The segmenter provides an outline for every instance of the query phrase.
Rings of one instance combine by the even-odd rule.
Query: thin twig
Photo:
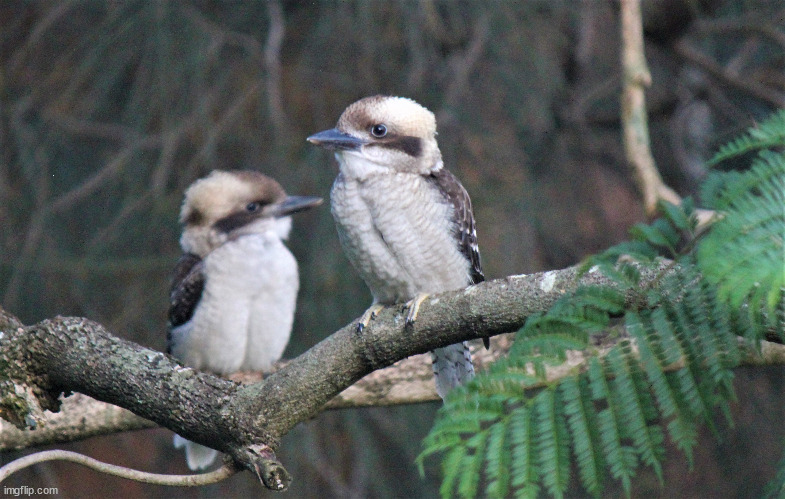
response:
[[[621,99],[624,150],[628,163],[633,168],[638,187],[643,197],[644,205],[647,214],[652,215],[656,213],[658,201],[662,199],[680,205],[681,197],[664,183],[658,171],[651,151],[648,124],[648,119],[645,102],[645,88],[651,85],[651,77],[644,54],[643,33],[640,0],[621,0],[621,27],[623,83]]]
[[[287,125],[281,89],[281,77],[282,73],[281,60],[281,52],[285,31],[285,23],[282,6],[278,0],[268,0],[267,8],[270,19],[267,39],[264,48],[264,66],[266,73],[265,79],[268,105],[277,141],[280,145],[282,139],[287,136]]]
[[[62,450],[51,450],[34,453],[18,459],[0,468],[0,484],[12,474],[30,466],[43,462],[59,460],[76,463],[102,473],[130,480],[157,485],[185,487],[202,486],[217,483],[237,473],[240,469],[232,464],[226,464],[215,470],[207,473],[186,475],[168,475],[145,472],[102,462],[79,453]]]
[[[780,108],[785,107],[785,95],[757,82],[745,79],[724,68],[709,57],[704,54],[684,41],[680,41],[674,45],[674,50],[678,55],[699,68],[718,81],[750,95],[775,107]]]

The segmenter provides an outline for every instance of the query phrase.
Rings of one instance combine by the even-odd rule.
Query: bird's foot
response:
[[[430,296],[426,293],[418,293],[413,299],[406,303],[405,307],[408,308],[408,313],[406,317],[405,324],[406,326],[410,326],[414,324],[417,318],[421,304]]]
[[[357,326],[357,332],[360,333],[368,326],[371,321],[375,319],[378,314],[385,306],[378,304],[374,304],[366,310],[361,317],[360,321]]]

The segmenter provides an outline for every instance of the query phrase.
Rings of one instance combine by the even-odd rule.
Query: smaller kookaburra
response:
[[[195,182],[186,191],[180,215],[184,229],[180,242],[184,253],[176,266],[170,295],[168,351],[185,365],[223,375],[245,370],[266,372],[281,357],[290,337],[299,285],[297,262],[283,242],[288,237],[291,227],[291,214],[319,205],[323,201],[316,197],[287,196],[281,186],[273,179],[255,171],[213,171],[210,175]],[[175,447],[185,446],[188,464],[191,469],[203,469],[210,465],[218,452],[175,435]]]
[[[383,305],[408,302],[407,324],[415,322],[420,304],[428,294],[458,289],[483,281],[474,219],[469,195],[454,175],[444,168],[436,137],[436,122],[433,113],[412,100],[398,97],[372,96],[353,103],[340,116],[336,128],[318,133],[308,138],[311,143],[333,150],[341,170],[331,190],[331,210],[336,222],[340,241],[349,259],[369,287],[373,296],[373,304],[362,317],[358,329],[362,331]],[[468,345],[461,343],[432,351],[437,393],[443,398],[453,387],[470,379],[474,372]]]

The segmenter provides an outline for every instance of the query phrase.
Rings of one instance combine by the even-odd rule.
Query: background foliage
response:
[[[387,93],[412,97],[436,112],[445,164],[463,181],[474,201],[486,275],[490,278],[569,265],[624,238],[628,228],[644,216],[623,159],[618,131],[618,34],[614,3],[609,1],[411,2],[212,2],[9,1],[0,5],[0,303],[27,323],[58,314],[87,316],[101,322],[120,335],[163,350],[169,272],[179,254],[176,216],[184,187],[213,168],[255,168],[277,177],[290,193],[327,196],[337,169],[329,156],[304,142],[309,134],[332,126],[345,106],[364,95]],[[654,153],[666,181],[684,195],[695,194],[714,149],[785,103],[785,11],[775,0],[671,1],[646,2],[647,49],[655,83],[648,95]],[[439,489],[438,469],[429,469],[426,480],[419,480],[413,460],[439,406],[332,412],[298,428],[285,440],[280,456],[296,479],[291,492],[299,496],[434,496]],[[781,450],[783,409],[768,395],[783,392],[781,374],[737,371],[736,430],[720,429],[727,438],[719,444],[699,433],[694,455],[696,472],[681,481],[683,461],[669,458],[662,469],[671,493],[678,495],[754,495],[773,474]],[[295,355],[361,313],[371,298],[342,255],[328,209],[298,215],[290,246],[301,263],[302,289],[290,355]],[[185,472],[182,456],[172,453],[169,432],[161,430],[89,440],[71,446],[104,460],[164,472]],[[102,477],[62,464],[50,464],[15,477],[7,484],[53,486],[72,496],[112,487],[131,495],[159,495],[162,490]],[[185,496],[258,492],[258,485],[246,474],[204,491],[176,491]],[[657,477],[637,476],[632,494],[644,496],[657,488]]]

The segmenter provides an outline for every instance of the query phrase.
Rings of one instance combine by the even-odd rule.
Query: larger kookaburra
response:
[[[315,134],[307,139],[312,143],[334,150],[341,170],[331,190],[331,205],[341,243],[349,259],[371,290],[374,302],[361,320],[359,328],[366,326],[381,306],[408,301],[408,323],[415,321],[420,304],[427,294],[463,288],[485,280],[482,271],[470,198],[456,177],[444,168],[436,137],[436,123],[433,113],[408,98],[372,96],[351,104],[341,115],[336,128]],[[432,351],[437,393],[443,398],[453,387],[470,379],[474,374],[468,344],[461,343]]]
[[[320,204],[321,198],[288,196],[275,180],[255,171],[215,171],[187,188],[179,219],[185,226],[180,242],[184,253],[176,266],[170,297],[168,351],[187,366],[224,375],[243,370],[266,371],[280,358],[289,340],[299,285],[297,262],[282,241],[288,238],[291,227],[290,215]],[[207,468],[216,457],[217,451],[186,440],[175,435],[175,447],[185,446],[188,464],[191,469]]]

